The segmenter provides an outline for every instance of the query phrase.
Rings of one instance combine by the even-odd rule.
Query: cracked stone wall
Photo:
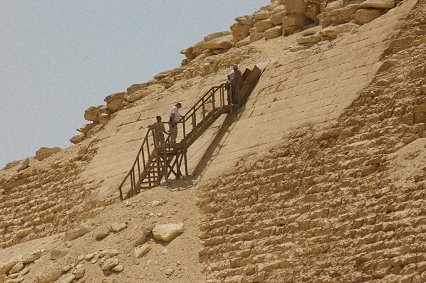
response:
[[[425,208],[426,156],[424,149],[426,145],[424,110],[426,90],[425,71],[425,1],[420,1],[382,55],[383,64],[376,76],[359,93],[335,119],[320,131],[312,127],[290,131],[288,137],[262,158],[252,162],[238,162],[234,171],[219,179],[205,184],[200,194],[200,205],[205,215],[201,227],[204,248],[200,255],[208,282],[426,282]]]

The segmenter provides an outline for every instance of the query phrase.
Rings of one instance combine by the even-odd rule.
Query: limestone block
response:
[[[239,41],[245,38],[249,35],[251,27],[252,26],[247,25],[243,25],[239,23],[236,23],[231,26],[231,28],[233,36],[236,41]]]
[[[119,93],[115,93],[108,96],[103,100],[107,103],[107,108],[113,113],[121,109],[122,109],[123,105],[124,97],[127,93],[125,92],[121,92]]]
[[[267,20],[260,21],[255,24],[255,28],[256,32],[263,32],[273,27],[273,25],[270,21],[269,19]]]
[[[361,8],[366,8],[385,9],[390,9],[394,7],[395,5],[395,1],[393,0],[367,0],[360,4]]]
[[[4,263],[0,263],[0,275],[2,275],[8,273],[13,266],[18,263],[18,260],[11,260],[11,261]]]
[[[10,272],[12,274],[17,273],[24,269],[24,264],[21,262],[16,263],[11,269]]]
[[[89,124],[85,124],[84,126],[80,127],[77,129],[76,130],[84,134],[85,135],[87,134],[89,130],[93,128],[96,124],[95,123],[91,123]]]
[[[77,144],[81,142],[86,138],[85,134],[78,134],[80,135],[76,135],[70,138],[70,142],[74,144]]]
[[[69,250],[67,249],[52,249],[50,252],[50,259],[55,260],[57,260],[63,257],[69,253]]]
[[[88,233],[92,230],[92,227],[89,225],[82,225],[78,227],[70,230],[65,233],[64,240],[66,241],[70,241],[80,237]]]
[[[232,33],[229,31],[221,31],[223,32],[218,32],[210,34],[204,37],[204,40],[205,42],[210,41],[217,38],[229,35]]]
[[[186,58],[190,60],[194,59],[195,57],[194,53],[193,52],[193,47],[189,47],[189,48],[184,49],[179,52],[184,55],[185,55]]]
[[[294,32],[295,31],[306,25],[309,21],[309,19],[303,14],[290,14],[283,18],[282,27],[283,25],[283,35],[287,35]]]
[[[250,40],[250,36],[247,36],[246,38],[240,41],[239,41],[235,44],[235,48],[237,48],[248,45],[248,43],[249,45],[251,41]]]
[[[381,10],[375,9],[359,9],[354,13],[353,17],[356,22],[357,23],[362,25],[363,24],[368,23],[377,18],[381,15]]]
[[[120,264],[119,264],[115,266],[111,269],[111,270],[115,272],[119,272],[118,273],[123,271],[124,270],[124,266]]]
[[[306,36],[313,35],[319,32],[320,32],[321,28],[320,26],[314,26],[314,27],[304,30],[301,32],[299,33],[303,36]]]
[[[95,233],[95,239],[97,240],[101,240],[108,236],[109,235],[109,231],[99,231]]]
[[[40,274],[35,278],[37,278],[36,281],[38,283],[50,283],[54,282],[59,278],[60,278],[62,274],[62,270],[59,268],[54,267],[48,270],[41,270],[42,274]]]
[[[149,83],[143,83],[141,84],[133,84],[129,87],[127,89],[127,94],[130,94],[136,91],[138,91],[144,89],[149,86]]]
[[[99,122],[100,124],[104,124],[110,119],[110,115],[106,114],[107,113],[104,113],[100,114],[99,118]]]
[[[265,39],[271,39],[276,38],[282,36],[282,26],[276,26],[272,28],[271,28],[266,31],[265,32]]]
[[[254,12],[254,17],[255,21],[260,21],[265,20],[269,18],[270,18],[270,12],[266,11],[259,11],[255,13]]]
[[[322,37],[320,33],[316,33],[316,34],[306,36],[298,38],[297,40],[298,44],[308,44],[320,42]]]
[[[286,6],[286,10],[288,14],[304,13],[307,7],[307,3],[303,0],[286,0],[285,4]]]
[[[184,227],[183,223],[180,223],[176,224],[163,224],[157,225],[153,228],[152,232],[155,240],[166,241],[168,242],[171,241],[184,232]]]
[[[315,22],[319,22],[319,20],[317,16],[320,14],[320,5],[316,4],[308,4],[308,5],[304,13],[306,17],[310,19]]]
[[[115,222],[117,223],[113,223],[110,227],[110,231],[114,232],[115,233],[119,232],[127,228],[127,223],[123,222]]]
[[[228,49],[234,46],[235,41],[232,35],[231,34],[227,34],[229,35],[219,37],[211,40],[204,43],[204,48],[207,49],[211,50],[218,49]]]
[[[104,271],[106,271],[110,270],[119,264],[119,260],[116,258],[107,258],[104,263],[101,265],[101,269]]]
[[[54,154],[61,151],[61,148],[57,147],[52,148],[42,147],[40,149],[36,151],[36,156],[35,158],[40,161],[44,160],[44,159],[49,157]]]
[[[75,268],[74,272],[73,272],[76,279],[80,279],[80,278],[84,277],[85,271],[85,269],[83,265],[82,264],[78,264]]]
[[[30,160],[28,159],[30,158],[26,158],[21,164],[17,170],[18,172],[24,170],[29,167]]]
[[[135,247],[134,252],[136,258],[139,258],[143,256],[149,252],[152,248],[150,244],[148,243],[146,243],[140,246]]]
[[[104,113],[111,114],[111,112],[106,106],[102,105],[100,106],[94,106],[90,107],[86,110],[84,114],[84,118],[89,121],[96,122],[98,122],[100,114]]]
[[[16,237],[20,239],[25,237],[29,235],[31,231],[31,229],[26,228],[28,229],[23,229],[19,230],[16,234]]]
[[[271,16],[270,21],[273,25],[282,25],[282,20],[285,16],[286,15],[286,11],[282,11],[280,12],[275,14]]]
[[[251,34],[250,32],[250,42],[254,42],[259,40],[265,37],[265,33],[252,32]]]
[[[211,40],[207,42],[203,41],[198,43],[193,47],[193,51],[196,56],[201,55],[204,51],[208,50],[223,49],[228,49],[234,46],[235,40],[233,36],[234,35],[228,35],[221,37]]]
[[[321,32],[320,32],[322,36],[327,37],[331,39],[337,38],[338,35],[343,33],[350,32],[358,27],[360,27],[359,26],[353,23],[348,23],[344,24],[336,26],[331,26],[321,30]]]
[[[244,16],[240,16],[235,18],[236,22],[240,24],[241,25],[249,26],[252,27],[254,23],[254,16],[252,15],[246,15]]]
[[[149,95],[149,93],[141,91],[137,91],[133,93],[132,94],[125,97],[125,101],[130,102],[128,103],[133,103]]]

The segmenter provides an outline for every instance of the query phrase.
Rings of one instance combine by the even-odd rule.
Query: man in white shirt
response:
[[[181,103],[177,102],[171,109],[169,115],[170,138],[170,142],[175,143],[176,143],[176,140],[178,132],[178,128],[177,123],[180,122],[181,118],[181,116],[179,112],[179,110],[181,107]]]

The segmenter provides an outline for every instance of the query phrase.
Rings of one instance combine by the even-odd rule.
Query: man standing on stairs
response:
[[[168,132],[164,129],[164,125],[163,125],[161,116],[156,116],[156,123],[155,123],[150,126],[153,132],[154,143],[156,148],[160,148],[165,142],[165,138],[164,134],[168,134]]]
[[[178,127],[177,125],[179,121],[180,123],[181,117],[179,110],[181,107],[181,103],[177,102],[171,109],[169,115],[170,138],[170,140],[171,143],[176,143],[176,140],[178,132]]]
[[[242,75],[240,70],[239,70],[237,65],[233,65],[233,70],[229,73],[228,78],[228,79],[230,83],[231,95],[232,104],[238,104],[239,102],[239,90],[240,84],[242,81]]]

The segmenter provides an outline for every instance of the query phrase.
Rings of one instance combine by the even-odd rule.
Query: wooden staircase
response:
[[[225,84],[213,87],[202,96],[189,110],[178,124],[178,129],[182,136],[180,142],[176,143],[169,143],[169,136],[163,145],[155,147],[153,131],[150,127],[147,132],[133,164],[131,168],[118,188],[121,200],[127,199],[137,194],[143,189],[149,189],[160,184],[163,178],[167,180],[173,174],[177,180],[182,177],[181,167],[184,165],[185,175],[188,175],[187,154],[187,150],[222,114],[234,112],[244,104],[260,77],[262,71],[256,66],[251,70],[246,69],[242,76],[244,81],[238,86],[238,104],[232,104],[228,95]],[[130,188],[124,192],[125,187]]]

